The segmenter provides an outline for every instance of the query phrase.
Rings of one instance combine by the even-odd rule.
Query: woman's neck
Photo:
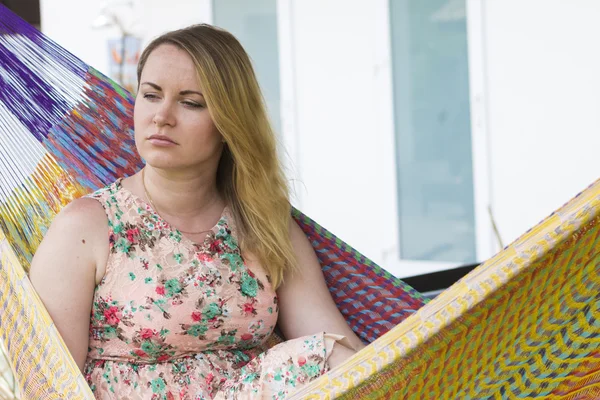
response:
[[[216,212],[221,212],[224,206],[224,202],[216,186],[216,176],[213,172],[201,173],[176,173],[169,171],[161,170],[146,166],[139,177],[145,196],[155,209],[164,217],[169,217],[177,222],[184,222],[194,226],[194,221],[206,214],[210,215]]]

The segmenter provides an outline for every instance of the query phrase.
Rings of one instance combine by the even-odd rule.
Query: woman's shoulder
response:
[[[111,220],[115,219],[118,215],[122,214],[122,208],[127,206],[129,197],[127,190],[124,190],[122,184],[122,178],[120,178],[112,183],[84,196],[79,200],[87,200],[87,207],[85,203],[83,203],[78,206],[81,208],[80,212],[83,212],[103,209],[103,213],[96,211],[97,213],[105,218],[107,217]],[[100,209],[94,202],[102,206]]]
[[[76,224],[80,223],[84,226],[88,226],[92,223],[96,222],[101,223],[106,222],[105,200],[115,194],[118,190],[121,178],[116,181],[82,197],[75,199],[62,209],[54,219],[53,224],[65,222],[71,224]]]
[[[108,260],[109,246],[108,236],[109,230],[107,215],[104,208],[100,202],[95,199],[88,197],[82,197],[74,200],[62,209],[61,211],[54,219],[50,231],[54,233],[49,235],[48,240],[56,244],[62,241],[77,244],[81,243],[87,247],[84,256],[91,257],[96,268],[96,285],[104,275],[104,271],[105,265]]]
[[[52,223],[53,226],[58,226],[63,231],[69,232],[74,231],[83,231],[91,233],[95,233],[100,232],[100,235],[105,235],[106,230],[108,229],[106,200],[116,193],[118,190],[120,179],[112,183],[80,198],[75,199],[68,204],[57,214]]]
[[[106,215],[103,206],[96,199],[89,197],[82,197],[72,201],[60,211],[54,219],[52,225],[57,225],[63,228],[76,228],[76,230],[92,231],[105,225],[107,225],[106,220]],[[67,229],[68,232],[73,229]]]

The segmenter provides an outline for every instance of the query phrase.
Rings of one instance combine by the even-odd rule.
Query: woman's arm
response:
[[[35,254],[32,262],[29,276],[32,283],[49,313],[79,368],[83,370],[88,350],[90,315],[92,306],[94,289],[98,278],[102,279],[96,268],[102,261],[106,262],[108,251],[108,228],[107,219],[100,203],[93,199],[83,198],[74,201],[62,210],[56,217]]]
[[[278,290],[280,309],[278,324],[285,337],[290,339],[322,332],[343,335],[348,339],[351,349],[337,343],[329,360],[331,366],[334,367],[357,350],[362,349],[364,345],[351,329],[338,309],[330,294],[314,250],[300,227],[292,220],[290,224],[290,233],[292,244],[296,253],[298,264],[298,272],[286,274],[284,282]]]

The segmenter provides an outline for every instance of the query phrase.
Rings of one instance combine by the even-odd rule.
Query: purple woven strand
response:
[[[18,34],[26,37],[42,49],[51,57],[55,60],[58,60],[61,65],[78,76],[83,78],[89,69],[88,65],[51,40],[35,28],[29,24],[6,7],[0,4],[0,34]]]
[[[58,64],[76,76],[83,78],[87,70],[87,66],[79,60],[59,47],[0,3],[0,101],[16,119],[20,121],[40,141],[44,140],[52,126],[61,119],[72,106],[66,97],[48,83],[41,74],[36,74],[32,68],[24,64],[9,48],[8,43],[24,37],[30,40],[35,46],[32,50],[43,59],[48,59],[50,63],[42,68]],[[53,71],[44,70],[44,74],[48,74]],[[64,71],[59,72],[64,75]]]

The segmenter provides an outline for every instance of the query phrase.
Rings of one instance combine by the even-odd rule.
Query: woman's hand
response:
[[[331,354],[328,359],[328,363],[331,370],[337,367],[349,358],[356,353],[356,351],[347,347],[337,341],[334,346]]]

